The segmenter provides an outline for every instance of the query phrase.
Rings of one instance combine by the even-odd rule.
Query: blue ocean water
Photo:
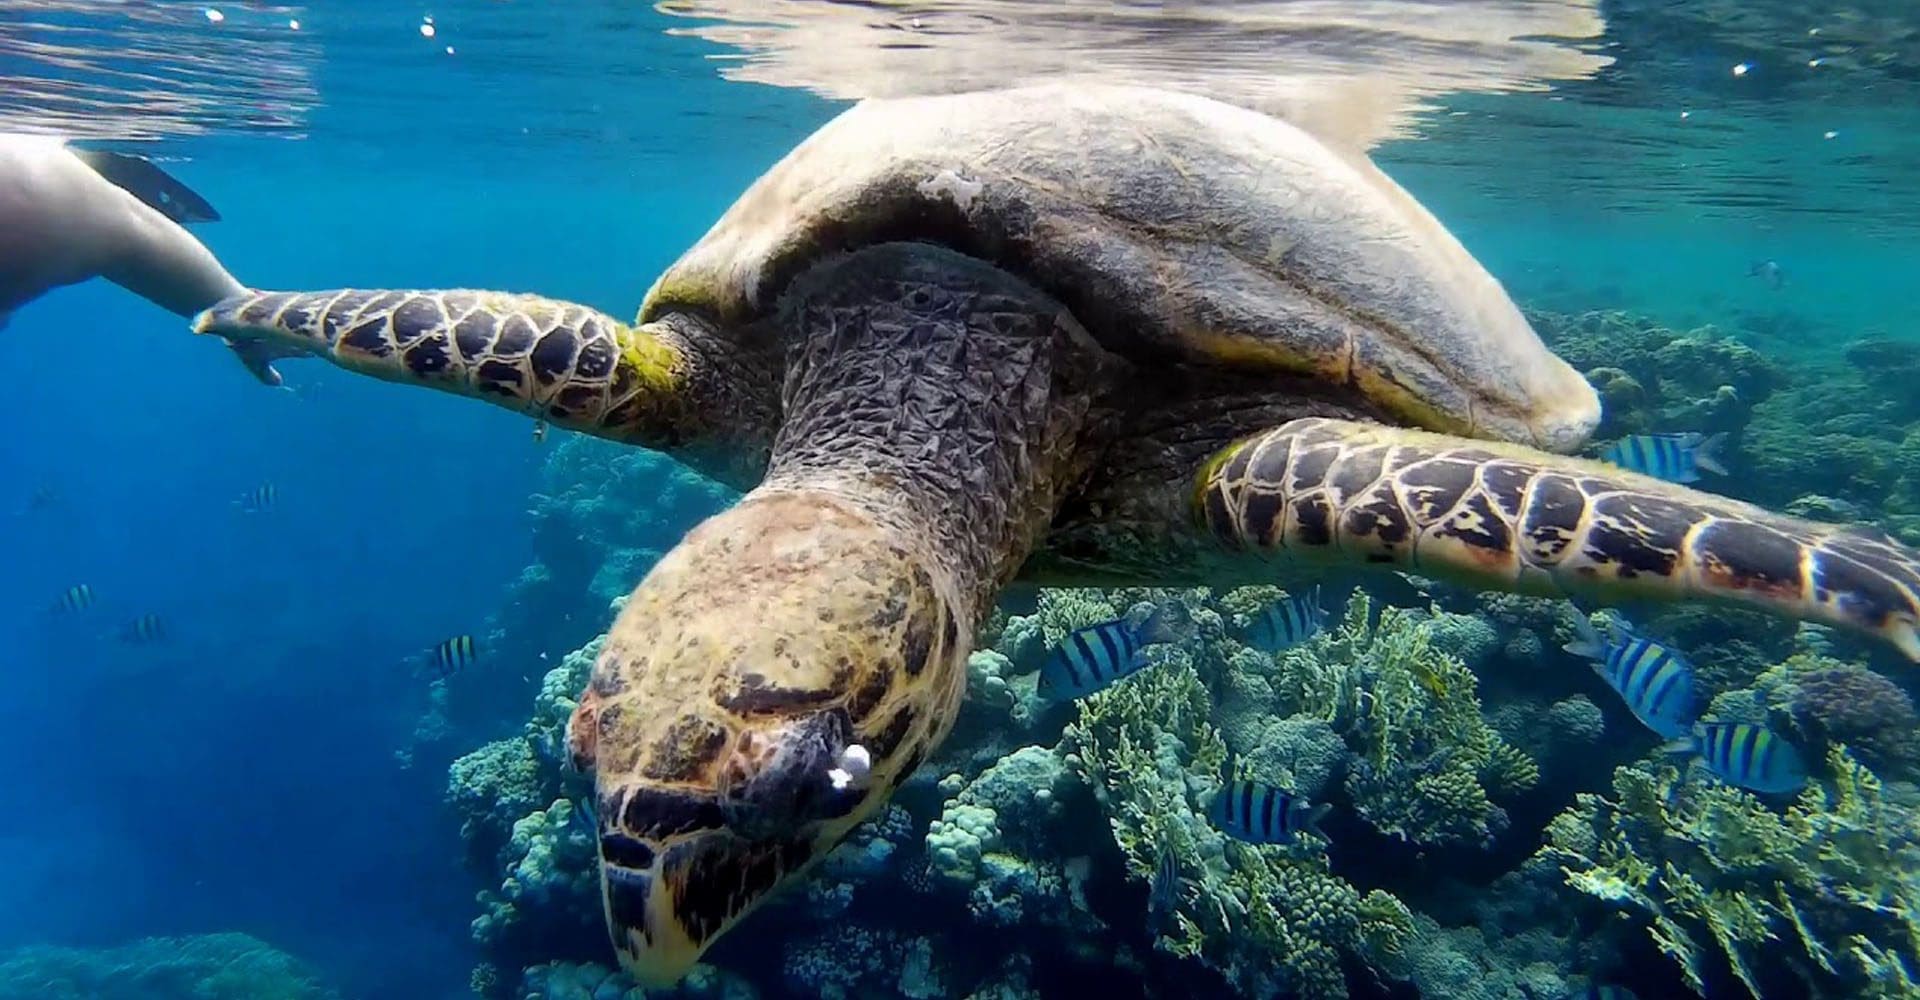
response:
[[[310,360],[284,362],[290,391],[268,391],[180,319],[104,281],[87,281],[28,305],[0,335],[7,433],[0,441],[0,845],[0,946],[106,947],[150,936],[242,931],[302,959],[345,997],[467,996],[477,880],[444,797],[452,757],[520,730],[547,668],[605,628],[612,615],[597,598],[541,633],[511,637],[526,654],[451,692],[450,736],[402,761],[430,695],[407,661],[445,637],[482,631],[531,561],[528,512],[565,434],[537,441],[527,418],[461,399],[363,379]],[[97,4],[0,2],[0,127],[129,140],[217,206],[223,219],[193,231],[252,287],[468,287],[537,292],[628,316],[650,282],[761,173],[868,84],[850,61],[836,91],[779,58],[780,5],[665,12],[643,4]],[[1910,341],[1920,313],[1914,184],[1919,114],[1905,50],[1845,61],[1851,85],[1808,80],[1807,28],[1879,17],[1920,33],[1911,10],[1766,7],[1668,22],[1653,3],[1600,4],[1601,34],[1571,44],[1612,64],[1525,90],[1436,95],[1372,155],[1452,229],[1524,306],[1566,313],[1621,308],[1678,331],[1713,323],[1789,369],[1867,335]],[[119,624],[147,611],[163,615],[171,637],[148,647],[114,641]],[[938,42],[926,43],[926,75],[871,83],[889,93],[942,89]],[[823,4],[859,20],[952,14],[951,8]],[[88,615],[49,614],[62,590],[84,582],[99,595]],[[987,24],[1019,24],[1026,10],[982,1],[965,8]],[[264,483],[279,491],[273,509],[249,514],[234,501]],[[1175,50],[1184,21],[1126,44]],[[1775,289],[1749,271],[1770,259],[1790,277]],[[1364,68],[1374,43],[1357,35],[1344,65]],[[765,25],[751,30],[690,38],[694,25]],[[1268,71],[1257,52],[1234,61],[1236,75]],[[1168,79],[1210,70],[1174,61]]]

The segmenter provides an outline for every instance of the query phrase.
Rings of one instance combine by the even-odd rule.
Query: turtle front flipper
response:
[[[252,345],[325,358],[344,368],[388,381],[426,385],[518,410],[556,425],[613,440],[667,450],[709,436],[719,428],[770,427],[770,400],[746,396],[756,386],[771,388],[773,377],[744,377],[736,368],[757,362],[722,344],[700,322],[680,315],[632,328],[588,307],[530,295],[471,290],[411,291],[344,290],[312,292],[251,292],[225,299],[194,317],[194,331],[219,335],[243,351]]]
[[[1803,521],[1593,461],[1506,445],[1342,420],[1300,419],[1232,444],[1208,462],[1197,485],[1197,515],[1221,544],[1283,558],[1374,563],[1524,593],[1616,599],[1653,598],[1734,602],[1880,636],[1920,661],[1920,553],[1883,537],[1840,526]]]

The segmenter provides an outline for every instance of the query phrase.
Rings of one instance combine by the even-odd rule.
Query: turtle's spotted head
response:
[[[873,813],[948,731],[963,691],[970,631],[910,539],[839,498],[812,492],[758,492],[692,531],[642,582],[611,629],[569,732],[575,763],[594,768],[606,914],[620,961],[645,984],[661,985],[681,978],[715,940],[765,898],[831,850],[857,823]]]

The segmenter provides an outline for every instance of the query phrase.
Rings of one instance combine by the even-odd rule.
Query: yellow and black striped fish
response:
[[[273,483],[268,482],[247,491],[233,502],[249,514],[269,510],[276,504],[278,496],[277,488]]]
[[[1657,478],[1679,483],[1689,483],[1699,480],[1703,471],[1721,475],[1728,473],[1717,454],[1717,448],[1725,442],[1726,434],[1683,433],[1679,434],[1637,434],[1620,439],[1601,454],[1603,461]]]
[[[1157,607],[1141,622],[1133,625],[1125,616],[1083,627],[1068,634],[1042,667],[1036,688],[1040,696],[1051,701],[1066,701],[1089,695],[1133,674],[1148,664],[1143,647],[1175,641],[1176,634],[1165,606]]]
[[[1594,670],[1619,694],[1636,717],[1651,730],[1670,740],[1687,736],[1697,716],[1691,667],[1683,655],[1661,644],[1639,636],[1618,618],[1609,618],[1609,634],[1603,638],[1581,611],[1574,614],[1577,639],[1563,647],[1566,651],[1595,660]]]
[[[149,643],[163,640],[168,636],[161,616],[156,613],[149,612],[141,615],[123,626],[120,633],[122,641],[140,644]]]
[[[433,668],[439,677],[444,679],[451,676],[475,662],[478,657],[478,648],[472,636],[463,634],[442,641],[433,648],[430,659]]]
[[[1787,793],[1799,791],[1809,780],[1808,766],[1796,747],[1764,726],[1742,723],[1703,721],[1695,724],[1689,737],[1669,743],[1664,750],[1674,754],[1697,753],[1709,771],[1726,782],[1760,793]]]
[[[81,583],[67,588],[56,602],[55,610],[72,613],[91,607],[95,601],[95,593],[89,584]]]

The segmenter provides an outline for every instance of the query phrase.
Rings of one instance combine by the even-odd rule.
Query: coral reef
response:
[[[1747,792],[1711,780],[1688,778],[1672,765],[1621,767],[1615,772],[1612,798],[1582,792],[1573,807],[1549,824],[1543,856],[1563,866],[1569,886],[1637,915],[1661,951],[1678,963],[1689,987],[1704,995],[1717,957],[1755,998],[1780,994],[1761,984],[1796,980],[1816,997],[1915,996],[1920,990],[1906,973],[1920,958],[1920,830],[1911,806],[1898,801],[1840,744],[1826,756],[1831,781],[1812,784],[1780,814]]]
[[[1671,431],[1734,432],[1746,425],[1754,409],[1783,384],[1784,378],[1776,366],[1754,348],[1711,326],[1678,334],[1633,314],[1619,311],[1600,311],[1569,315],[1529,311],[1529,320],[1554,350],[1585,374],[1602,396],[1605,419],[1596,436],[1603,439],[1638,433]]]
[[[1845,743],[1869,764],[1890,769],[1909,769],[1920,755],[1920,718],[1908,693],[1888,678],[1856,663],[1843,663],[1812,654],[1800,654],[1781,665],[1780,671],[1789,679],[1788,710],[1800,730],[1816,740]]]
[[[1455,656],[1443,651],[1442,643],[1489,652],[1499,644],[1486,623],[1442,612],[1425,615],[1393,607],[1383,608],[1376,623],[1370,623],[1372,601],[1362,592],[1356,592],[1338,628],[1279,657],[1276,696],[1283,711],[1332,723],[1345,720],[1345,736],[1354,753],[1344,789],[1360,815],[1381,832],[1416,844],[1479,843],[1503,830],[1506,816],[1492,799],[1526,792],[1539,778],[1539,764],[1496,732],[1481,715],[1475,675]]]
[[[1282,988],[1310,998],[1346,996],[1342,957],[1351,956],[1390,975],[1411,922],[1405,906],[1384,891],[1362,892],[1330,873],[1323,852],[1235,843],[1208,825],[1190,797],[1199,788],[1215,784],[1227,747],[1208,720],[1208,694],[1191,665],[1167,665],[1087,698],[1061,743],[1067,762],[1093,786],[1130,868],[1144,876],[1155,870],[1161,850],[1172,851],[1191,888],[1175,905],[1175,926],[1163,945],[1174,954],[1201,957],[1247,995],[1264,996]]]
[[[1325,629],[1278,655],[1248,646],[1244,630],[1295,586],[1010,592],[982,630],[968,665],[969,694],[951,735],[878,817],[853,832],[810,876],[750,917],[753,947],[718,948],[687,982],[646,996],[1033,997],[1066,984],[1097,993],[1102,975],[1149,994],[1330,997],[1418,989],[1424,996],[1533,1000],[1629,980],[1639,994],[1915,996],[1906,972],[1920,956],[1914,777],[1920,761],[1914,700],[1898,678],[1870,669],[1878,654],[1848,636],[1725,607],[1644,605],[1621,609],[1639,631],[1685,652],[1712,716],[1773,725],[1827,767],[1796,801],[1768,803],[1675,761],[1636,760],[1657,744],[1586,662],[1563,652],[1579,610],[1568,602],[1474,592],[1431,579],[1373,583],[1347,597],[1327,578]],[[1788,370],[1720,327],[1673,331],[1625,313],[1532,314],[1537,329],[1601,388],[1608,418],[1599,438],[1655,431],[1727,432],[1734,474],[1702,486],[1820,518],[1867,521],[1920,541],[1920,406],[1905,396],[1920,350],[1882,340]],[[599,645],[575,634],[576,649],[543,674],[525,726],[453,763],[447,788],[478,882],[476,990],[486,997],[635,998],[641,994],[609,965],[593,882],[594,846],[582,810],[585,782],[560,767],[565,726]],[[659,458],[573,439],[556,452],[535,506],[553,539],[515,589],[516,621],[551,617],[555,594],[588,608],[619,600],[666,542],[729,496]],[[1041,700],[1034,683],[1050,651],[1074,628],[1144,611],[1151,602],[1179,623],[1177,641],[1150,647],[1144,670],[1071,705]],[[1206,818],[1230,756],[1242,775],[1331,807],[1326,831],[1270,846],[1230,839]],[[1178,874],[1171,912],[1149,914],[1147,896],[1163,857]],[[463,713],[443,693],[435,740]]]
[[[0,956],[0,997],[40,1000],[338,1000],[339,994],[323,985],[300,961],[253,937],[237,933],[221,933],[190,937],[147,938],[119,947],[96,949],[30,946]]]

